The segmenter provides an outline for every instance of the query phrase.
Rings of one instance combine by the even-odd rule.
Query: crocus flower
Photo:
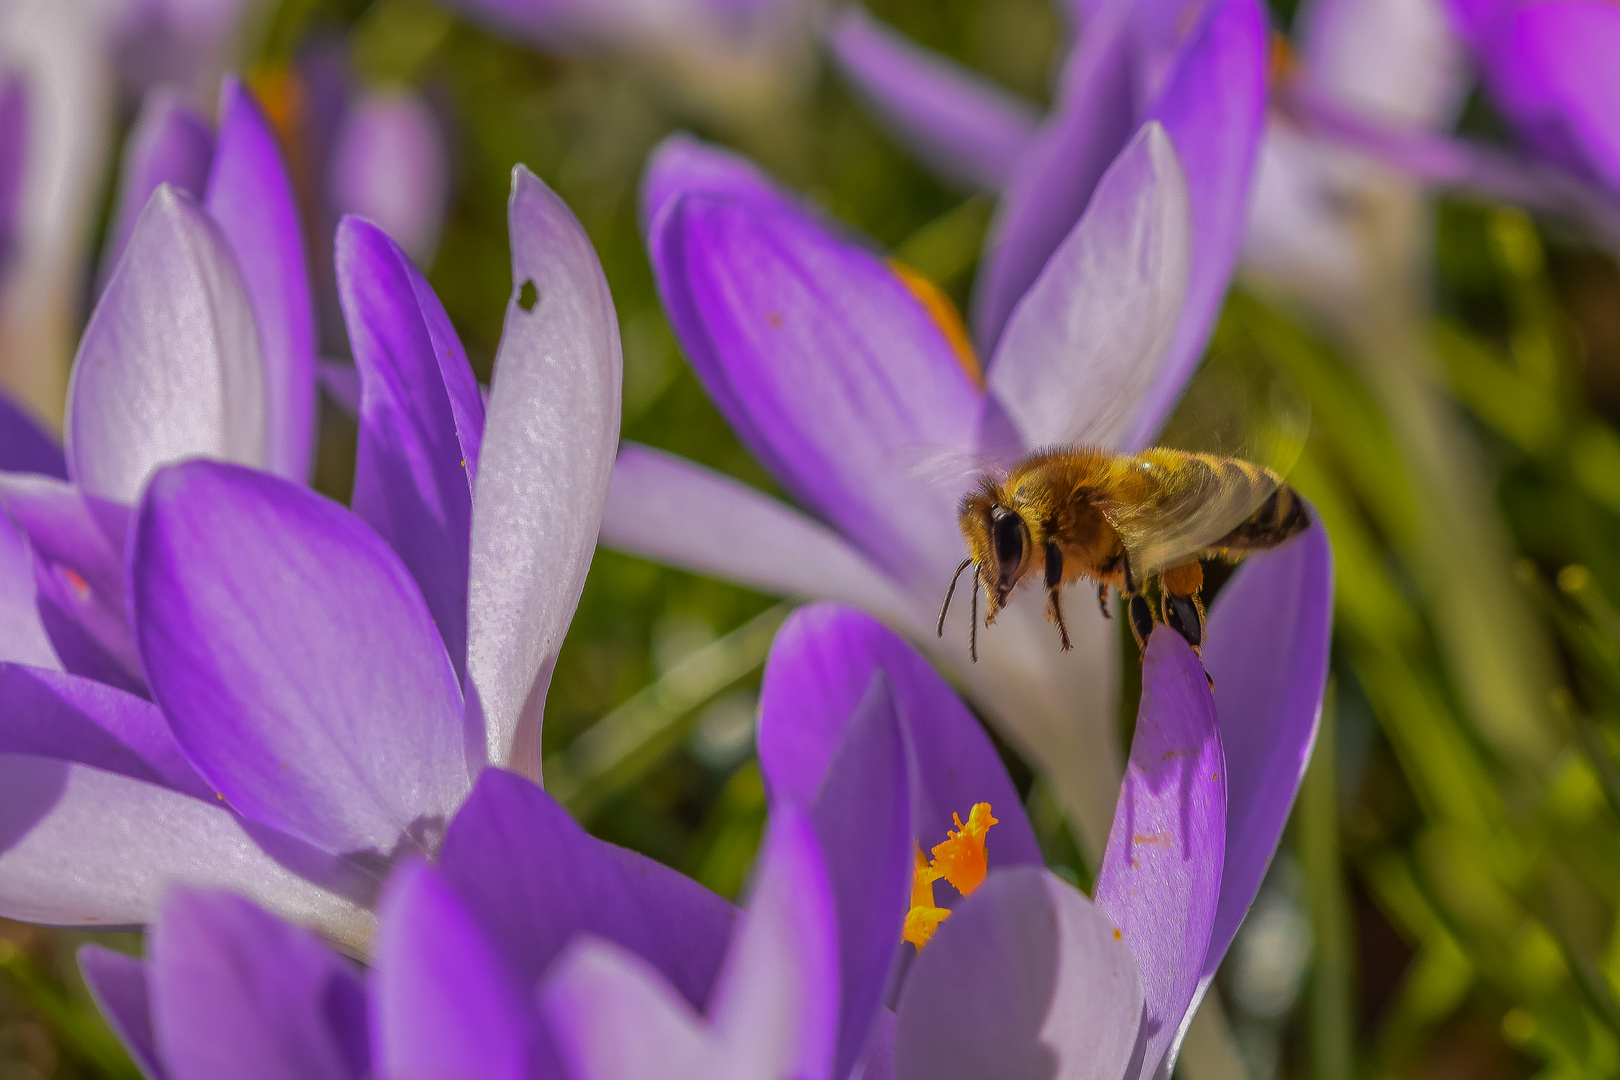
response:
[[[983,462],[1005,462],[1026,448],[1079,441],[1129,449],[1151,434],[1179,392],[1195,356],[1179,352],[1196,249],[1197,204],[1165,127],[1151,121],[1135,135],[1097,185],[1088,208],[1014,310],[983,370],[946,299],[772,186],[746,163],[680,137],[665,144],[650,163],[642,194],[652,261],[667,312],[692,365],[735,431],[808,513],[796,512],[748,488],[656,451],[628,444],[621,452],[602,528],[607,544],[772,591],[831,598],[864,608],[900,628],[955,675],[1016,746],[1039,766],[1080,821],[1083,845],[1101,851],[1121,765],[1113,748],[1116,636],[1100,616],[1080,610],[1070,626],[1075,650],[1062,654],[1038,602],[1021,595],[980,639],[978,663],[970,663],[968,605],[959,605],[937,639],[934,618],[964,547],[956,526],[956,502]],[[938,463],[958,465],[942,481]]]
[[[283,477],[219,461],[195,460],[157,470],[128,526],[129,608],[138,658],[156,706],[81,678],[11,664],[0,671],[34,695],[0,730],[8,779],[3,807],[16,838],[0,856],[0,893],[6,914],[45,922],[143,922],[168,882],[229,885],[359,948],[382,873],[404,854],[437,852],[446,824],[486,761],[538,774],[538,723],[553,661],[583,584],[617,439],[620,351],[613,306],[591,246],[565,205],[520,166],[509,205],[515,282],[487,411],[442,307],[401,250],[371,224],[350,220],[339,233],[339,268],[364,390],[353,514]],[[143,221],[107,292],[113,293],[142,241]]]

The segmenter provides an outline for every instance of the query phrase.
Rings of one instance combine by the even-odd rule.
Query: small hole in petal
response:
[[[532,312],[538,302],[539,297],[537,288],[532,280],[525,280],[520,287],[518,298],[518,305],[526,312]]]

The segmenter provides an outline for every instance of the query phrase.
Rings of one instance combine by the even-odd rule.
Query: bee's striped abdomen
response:
[[[1304,531],[1311,523],[1303,501],[1290,485],[1279,482],[1278,486],[1254,513],[1211,547],[1241,551],[1271,548],[1280,544]]]

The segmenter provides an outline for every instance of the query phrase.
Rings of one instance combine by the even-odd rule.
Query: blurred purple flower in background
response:
[[[151,471],[178,457],[201,455],[263,464],[263,448],[210,445],[204,434],[264,432],[248,413],[210,428],[205,406],[222,400],[263,401],[245,365],[211,388],[196,381],[210,357],[256,358],[248,304],[166,320],[103,319],[114,332],[176,333],[225,321],[246,336],[150,371],[151,350],[85,346],[77,372],[68,457],[81,484],[87,459],[111,475],[74,504],[76,529],[109,522],[97,553],[119,602],[104,613],[125,636],[122,565],[127,557],[134,663],[157,705],[53,668],[29,569],[42,529],[18,511],[18,498],[48,481],[9,477],[6,507],[25,527],[5,589],[32,634],[16,644],[0,674],[14,688],[0,743],[7,777],[0,896],[5,915],[55,923],[136,923],[148,918],[165,886],[175,882],[229,885],[358,946],[381,875],[403,851],[436,852],[445,825],[485,760],[538,775],[538,728],[547,682],[590,562],[618,433],[620,350],[613,306],[590,244],[564,205],[525,169],[515,170],[510,207],[514,283],[487,412],[443,308],[401,250],[371,224],[351,218],[339,232],[339,277],[362,381],[362,425],[352,513],[282,478],[219,462],[196,461]],[[201,209],[163,187],[136,228],[97,312],[114,312],[134,279],[154,311],[231,283],[229,259],[200,268],[181,260],[214,236]],[[172,216],[191,229],[168,247],[148,252],[145,238]],[[183,281],[134,274],[148,262],[193,272]],[[125,506],[146,485],[124,552]],[[134,430],[158,442],[117,457]],[[95,406],[97,426],[81,428],[80,410]]]

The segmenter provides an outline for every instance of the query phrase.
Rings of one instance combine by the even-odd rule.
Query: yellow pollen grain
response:
[[[954,303],[937,285],[916,271],[892,258],[888,264],[907,291],[922,305],[932,321],[945,338],[962,370],[979,390],[984,388],[983,372],[964,322]]]
[[[932,849],[933,865],[952,886],[965,896],[970,894],[982,884],[987,872],[986,834],[989,828],[999,822],[993,817],[989,803],[977,803],[972,807],[968,821],[965,827],[958,814],[952,814],[957,828],[949,832],[946,840]]]

